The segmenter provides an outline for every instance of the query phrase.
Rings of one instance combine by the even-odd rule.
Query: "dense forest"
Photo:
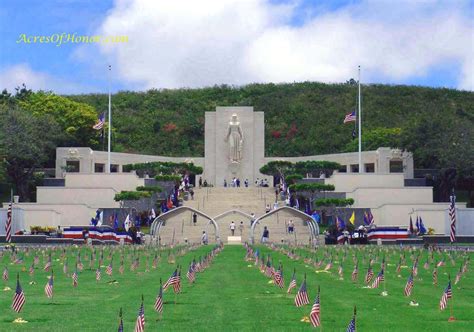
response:
[[[311,82],[280,84],[252,84],[238,87],[218,86],[197,89],[151,90],[144,92],[123,91],[112,95],[113,129],[113,151],[174,156],[204,156],[204,112],[214,111],[216,106],[253,106],[255,111],[265,112],[265,143],[267,156],[297,156],[356,151],[358,140],[353,138],[354,123],[342,124],[345,115],[355,109],[357,104],[357,84],[352,80],[344,84],[327,84]],[[473,178],[474,152],[474,93],[450,89],[409,86],[362,85],[363,150],[370,150],[382,146],[396,147],[414,152],[415,168],[441,170],[441,176],[447,177],[448,187],[459,179]],[[53,143],[35,150],[37,154],[48,156],[42,158],[32,155],[30,159],[19,164],[19,168],[24,167],[24,163],[34,163],[36,168],[54,165],[54,153],[51,146],[90,146],[95,149],[103,149],[101,132],[93,130],[92,126],[100,113],[106,112],[108,105],[107,94],[93,94],[58,96],[48,92],[32,92],[24,87],[17,89],[16,94],[5,91],[0,96],[0,124],[4,130],[0,137],[0,151],[7,163],[15,154],[15,140],[5,134],[11,130],[13,124],[20,126],[14,130],[24,131],[21,141],[26,141],[38,131],[42,132],[41,136]],[[0,182],[10,182],[12,171],[4,163],[0,170]],[[36,129],[30,126],[29,117],[43,118],[42,122],[36,120]],[[44,128],[48,126],[57,130],[44,135]],[[17,175],[24,175],[17,168]]]

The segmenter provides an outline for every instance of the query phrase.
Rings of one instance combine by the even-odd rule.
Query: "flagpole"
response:
[[[360,64],[358,67],[358,117],[357,115],[358,121],[358,153],[359,169],[359,173],[362,173],[362,167],[361,146],[361,94],[360,73]]]
[[[12,238],[13,222],[13,188],[11,188],[11,192],[10,205],[11,209],[10,216],[10,237],[8,242],[10,243],[12,242]],[[8,219],[8,216],[7,217]],[[7,234],[6,235],[7,237]]]
[[[108,101],[108,155],[107,168],[106,173],[110,173],[111,171],[111,129],[112,125],[111,104],[111,92],[110,81],[111,69],[111,65],[109,65],[108,68],[108,90],[109,94]]]

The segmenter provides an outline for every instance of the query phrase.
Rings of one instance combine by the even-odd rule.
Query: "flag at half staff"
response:
[[[101,130],[103,127],[105,123],[105,113],[99,114],[97,122],[94,124],[92,128],[96,130]]]
[[[344,119],[344,122],[343,123],[355,122],[357,118],[356,113],[357,112],[353,111],[352,112],[346,115]]]

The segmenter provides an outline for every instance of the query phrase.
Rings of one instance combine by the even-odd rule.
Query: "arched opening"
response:
[[[224,212],[218,215],[213,218],[218,225],[222,233],[222,238],[224,239],[231,235],[230,226],[229,228],[231,222],[234,221],[236,225],[235,236],[241,236],[242,241],[246,241],[250,238],[251,224],[251,219],[255,220],[256,217],[252,217],[251,215],[236,209],[235,209]]]
[[[197,243],[201,241],[202,232],[205,231],[208,235],[209,242],[220,242],[219,232],[219,228],[215,220],[206,214],[196,209],[186,206],[182,206],[171,210],[155,218],[150,228],[151,234],[158,240],[160,244],[174,244],[193,243]],[[194,222],[193,215],[196,214],[196,222]]]
[[[307,244],[314,245],[319,233],[319,228],[317,224],[310,215],[291,207],[285,206],[269,212],[257,218],[252,226],[250,239],[251,243],[261,242],[264,227],[267,227],[270,233],[269,241],[271,242],[291,244]],[[294,225],[292,233],[290,229],[289,229],[290,219]]]

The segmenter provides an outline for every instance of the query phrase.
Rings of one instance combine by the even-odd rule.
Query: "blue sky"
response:
[[[11,88],[23,82],[33,89],[46,89],[61,93],[107,92],[107,65],[112,63],[112,90],[142,90],[153,88],[199,87],[225,83],[239,85],[254,82],[288,82],[310,80],[326,82],[342,82],[356,75],[357,64],[362,64],[362,82],[419,85],[473,90],[473,1],[402,1],[397,6],[388,1],[247,0],[202,0],[197,4],[180,0],[163,0],[151,1],[137,0],[103,1],[82,0],[24,1],[2,0],[0,7],[0,88]],[[21,34],[44,36],[64,33],[82,35],[127,35],[130,41],[122,44],[64,44],[58,47],[53,44],[17,43]]]

